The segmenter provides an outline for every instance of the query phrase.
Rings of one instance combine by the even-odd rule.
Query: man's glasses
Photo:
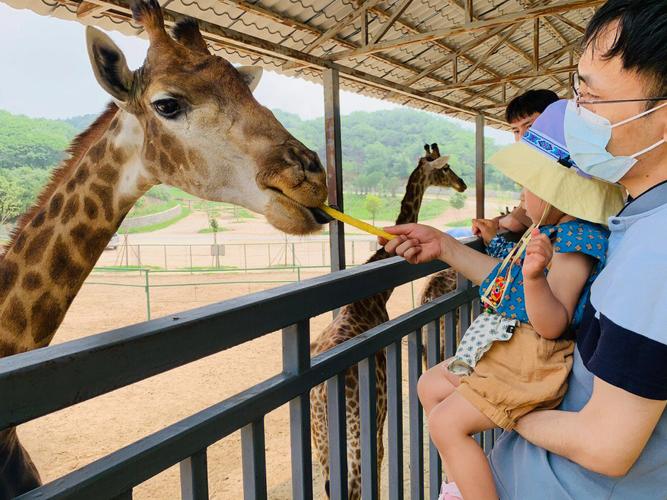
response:
[[[581,98],[580,90],[581,82],[578,72],[574,72],[571,77],[571,87],[573,91],[575,101],[578,109],[581,104],[597,104],[618,103],[641,102],[657,102],[667,100],[667,96],[660,97],[646,98],[623,99],[609,100],[585,100]]]

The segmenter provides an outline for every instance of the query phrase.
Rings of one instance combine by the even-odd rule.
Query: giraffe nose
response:
[[[306,170],[309,172],[314,173],[318,173],[323,171],[323,167],[317,157],[315,157],[315,158],[309,161],[306,166]]]

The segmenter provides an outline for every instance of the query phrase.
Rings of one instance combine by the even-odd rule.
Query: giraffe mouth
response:
[[[315,220],[318,224],[322,225],[327,224],[333,221],[334,219],[320,208],[309,208],[309,209]],[[331,206],[335,209],[336,207]]]

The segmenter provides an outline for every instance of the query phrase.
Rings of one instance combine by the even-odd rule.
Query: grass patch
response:
[[[150,215],[166,211],[180,204],[175,198],[174,200],[154,202],[150,202],[146,203],[142,206],[135,206],[128,214],[128,218],[138,217],[143,216]]]
[[[151,225],[127,229],[123,229],[119,230],[119,234],[134,234],[141,233],[152,232],[163,229],[170,226],[179,221],[190,215],[191,211],[189,209],[182,207],[181,214],[173,218],[163,222]]]
[[[366,203],[365,196],[356,194],[346,193],[344,199],[345,212],[356,218],[368,221],[372,219],[372,215],[366,208]],[[449,207],[449,203],[445,200],[431,199],[425,199],[422,204],[420,211],[419,218],[422,221],[432,219],[440,215]],[[382,206],[376,214],[375,220],[395,220],[400,211],[401,198],[382,197]]]
[[[207,234],[212,233],[214,232],[212,228],[208,227],[208,228],[201,229],[197,231],[200,234]],[[218,233],[226,231],[228,231],[227,229],[220,227],[217,230]]]
[[[472,223],[471,219],[462,219],[464,220],[459,220],[447,223],[446,224],[447,227],[470,227]]]

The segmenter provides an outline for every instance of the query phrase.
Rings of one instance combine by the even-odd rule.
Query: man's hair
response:
[[[511,123],[529,116],[535,113],[541,113],[551,104],[559,99],[558,95],[553,91],[545,89],[538,89],[534,90],[530,90],[514,98],[508,105],[505,112],[506,122]]]
[[[596,49],[596,41],[613,23],[618,22],[618,31],[614,42],[607,52],[602,57],[609,59],[620,56],[624,69],[634,71],[649,79],[651,86],[647,89],[649,93],[648,97],[659,97],[667,95],[667,0],[609,0],[595,14],[588,25],[584,37],[584,46]]]

